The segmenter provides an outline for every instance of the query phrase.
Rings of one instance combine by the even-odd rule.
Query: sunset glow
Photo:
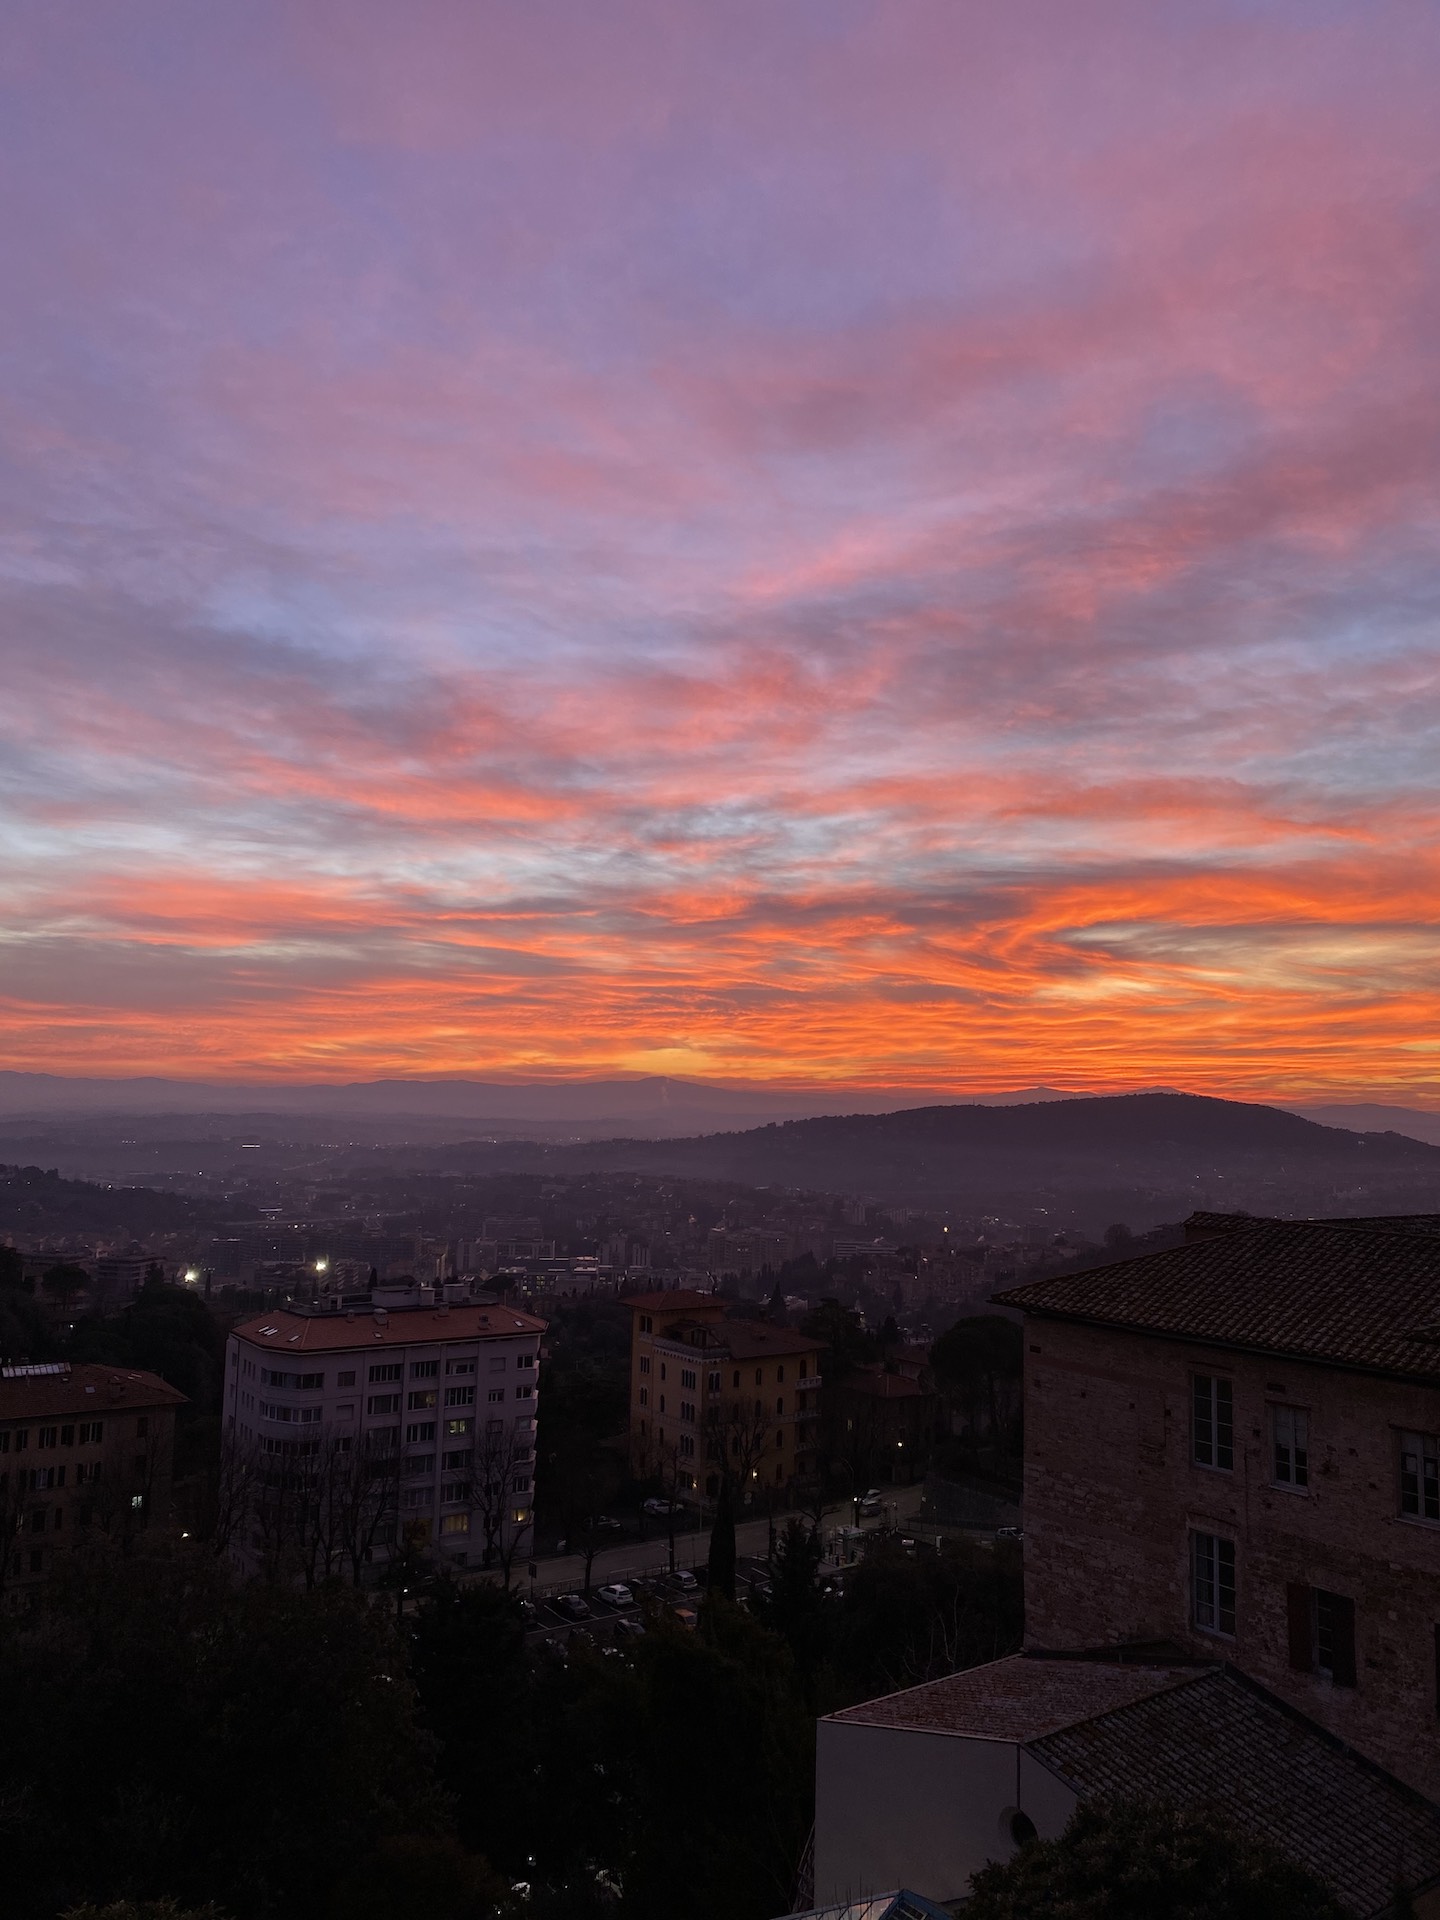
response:
[[[25,1],[2,35],[0,570],[0,1065],[65,1073],[259,1077],[684,1075],[878,1087],[1175,1086],[1247,1096],[1440,1100],[1440,224],[1440,13],[1410,4],[962,4],[369,0],[146,0],[85,13]]]

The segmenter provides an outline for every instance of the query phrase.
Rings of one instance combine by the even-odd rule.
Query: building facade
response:
[[[813,1479],[819,1471],[820,1343],[801,1333],[763,1321],[726,1318],[726,1303],[715,1295],[679,1290],[628,1297],[632,1316],[630,1411],[630,1466],[638,1478],[659,1478],[680,1492],[716,1497],[727,1478],[743,1499]]]
[[[152,1373],[96,1365],[49,1363],[0,1368],[0,1592],[11,1598],[43,1580],[54,1568],[56,1557],[92,1527],[127,1534],[165,1525],[170,1517],[176,1413],[186,1397]]]
[[[1025,1531],[1027,1646],[1054,1651],[1165,1644],[1192,1657],[1226,1660],[1414,1788],[1440,1798],[1440,1234],[1435,1221],[1281,1223],[1207,1220],[1188,1245],[999,1295],[1025,1314]]]
[[[348,1575],[357,1580],[403,1553],[420,1553],[456,1566],[507,1565],[528,1539],[532,1528],[542,1320],[501,1304],[440,1303],[305,1313],[291,1308],[253,1316],[236,1327],[227,1341],[224,1425],[233,1521],[231,1558],[239,1570]]]

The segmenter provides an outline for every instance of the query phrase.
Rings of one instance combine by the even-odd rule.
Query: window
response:
[[[639,1330],[643,1333],[648,1333],[652,1332],[653,1325],[651,1316],[646,1315],[642,1315],[639,1320]]]
[[[434,1441],[436,1433],[436,1422],[412,1422],[407,1425],[405,1433],[406,1444],[422,1444]]]
[[[450,1387],[445,1390],[445,1405],[449,1407],[474,1405],[477,1390],[473,1386]]]
[[[493,1373],[506,1371],[506,1358],[502,1355],[491,1357],[489,1363],[489,1371]]]
[[[695,1370],[682,1369],[681,1376],[682,1389],[693,1391],[697,1388],[697,1376]]]
[[[642,1386],[639,1390],[639,1404],[642,1408],[648,1406],[649,1400],[649,1395],[647,1387]]]
[[[1233,1383],[1227,1378],[1196,1374],[1192,1380],[1192,1459],[1194,1464],[1228,1472],[1233,1469]]]
[[[1235,1549],[1233,1541],[1207,1533],[1194,1532],[1191,1537],[1192,1581],[1192,1615],[1194,1624],[1199,1630],[1233,1637],[1236,1625]]]
[[[340,1371],[337,1377],[337,1385],[342,1388],[353,1387],[356,1383],[356,1374],[354,1370]]]
[[[427,1487],[412,1487],[401,1490],[400,1505],[407,1510],[430,1506],[432,1499],[432,1490]]]
[[[785,1376],[785,1372],[783,1364],[777,1366],[776,1376],[777,1382],[783,1384]]]
[[[73,1425],[68,1424],[61,1427],[60,1444],[66,1448],[74,1444],[75,1429]]]
[[[144,1506],[145,1497],[143,1493],[138,1493],[131,1496],[130,1505],[133,1510],[142,1510]]]
[[[382,1363],[369,1366],[368,1379],[371,1384],[382,1382],[398,1382],[402,1377],[403,1369],[401,1363]]]
[[[686,1434],[682,1434],[679,1439],[679,1452],[684,1457],[693,1457],[695,1453],[695,1441],[693,1436]]]
[[[462,1512],[443,1515],[440,1524],[440,1534],[452,1536],[469,1534],[470,1526],[469,1514]]]
[[[439,1363],[437,1359],[411,1361],[410,1368],[411,1377],[415,1379],[424,1379],[435,1378],[438,1374]]]
[[[1275,1406],[1271,1409],[1272,1423],[1272,1477],[1275,1485],[1296,1489],[1308,1488],[1308,1414],[1299,1408]]]
[[[784,1412],[784,1399],[781,1395],[776,1402],[776,1412],[777,1416],[783,1416]]]
[[[680,1408],[680,1417],[682,1421],[693,1424],[695,1420],[695,1408],[693,1403],[687,1402],[682,1402]]]
[[[1400,1510],[1403,1515],[1430,1521],[1440,1520],[1440,1445],[1435,1436],[1406,1433],[1400,1436]]]
[[[473,1375],[476,1371],[476,1361],[474,1357],[447,1359],[446,1368],[447,1375],[454,1376]]]
[[[389,1414],[398,1412],[400,1408],[400,1394],[370,1395],[367,1401],[367,1412],[371,1414]]]
[[[98,1421],[80,1423],[78,1430],[78,1441],[79,1445],[100,1444],[103,1436],[103,1423]]]
[[[335,1408],[335,1417],[337,1421],[348,1421],[353,1419],[355,1414],[355,1403],[342,1403]]]
[[[733,1389],[739,1389],[741,1382],[740,1370],[736,1369],[733,1373],[733,1378],[732,1385]]]
[[[1353,1688],[1357,1683],[1355,1648],[1355,1607],[1351,1598],[1297,1583],[1287,1585],[1287,1617],[1290,1667],[1297,1671],[1318,1673],[1330,1679],[1334,1686]]]
[[[534,1368],[536,1361],[535,1353],[522,1353],[516,1357],[515,1365],[519,1368]]]
[[[758,1387],[763,1384],[763,1368],[756,1368],[755,1373],[755,1383]]]
[[[263,1367],[259,1370],[262,1385],[312,1390],[324,1388],[324,1372],[306,1373],[279,1371]]]
[[[468,1449],[445,1451],[442,1462],[443,1468],[447,1471],[465,1471],[471,1466],[473,1457],[472,1451]]]
[[[437,1403],[437,1390],[432,1388],[413,1391],[408,1394],[408,1409],[412,1411],[434,1408]]]
[[[660,1378],[663,1383],[667,1378],[667,1367],[665,1362],[661,1360],[660,1367]]]
[[[515,1394],[516,1400],[531,1400],[534,1396],[534,1387],[528,1383],[516,1386]]]
[[[58,1428],[53,1426],[39,1428],[37,1435],[37,1446],[42,1449],[57,1447],[58,1442]]]
[[[415,1478],[433,1476],[435,1465],[435,1454],[431,1452],[410,1457],[404,1462],[404,1471],[407,1477]]]
[[[259,1411],[262,1418],[284,1423],[312,1424],[321,1421],[323,1409],[318,1406],[301,1407],[260,1401]]]
[[[528,1493],[531,1488],[531,1477],[527,1475],[519,1475],[512,1480],[512,1493]]]
[[[470,1487],[468,1482],[462,1480],[442,1483],[441,1492],[442,1504],[467,1504],[470,1498]]]
[[[469,1435],[473,1427],[473,1420],[469,1418],[447,1419],[443,1426],[447,1437],[459,1437]]]
[[[721,1374],[719,1370],[713,1370],[708,1373],[707,1383],[708,1391],[712,1393],[719,1393],[721,1386]]]
[[[489,1389],[487,1395],[487,1402],[491,1404],[502,1403],[506,1400],[506,1390],[502,1387]]]
[[[649,1356],[641,1356],[639,1360],[639,1372],[643,1375],[649,1375],[651,1371],[651,1360]]]

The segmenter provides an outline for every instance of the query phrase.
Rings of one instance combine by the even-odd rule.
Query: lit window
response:
[[[440,1534],[451,1536],[468,1534],[470,1527],[470,1515],[462,1512],[442,1515],[440,1525]]]

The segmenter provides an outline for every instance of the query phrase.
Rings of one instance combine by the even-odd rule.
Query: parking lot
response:
[[[692,1569],[678,1569],[676,1574],[646,1572],[628,1577],[613,1573],[603,1582],[597,1581],[587,1599],[578,1589],[572,1594],[549,1593],[524,1602],[530,1614],[526,1640],[535,1645],[546,1641],[558,1650],[588,1641],[599,1647],[621,1645],[636,1629],[618,1624],[626,1621],[643,1627],[646,1615],[666,1608],[684,1625],[693,1624],[694,1613],[705,1592],[706,1570],[704,1566]],[[757,1588],[767,1587],[768,1575],[764,1557],[747,1556],[736,1560],[736,1597],[743,1605],[754,1602]],[[628,1602],[613,1603],[603,1592],[610,1586],[623,1586],[631,1596]]]

